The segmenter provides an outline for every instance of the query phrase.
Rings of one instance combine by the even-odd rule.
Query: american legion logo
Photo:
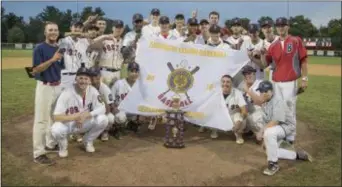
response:
[[[193,76],[198,70],[199,72],[200,67],[196,66],[196,67],[192,69],[188,65],[186,60],[182,60],[181,63],[176,65],[175,69],[171,63],[172,62],[168,62],[167,65],[170,71],[170,72],[167,79],[168,90],[167,90],[159,95],[158,98],[161,102],[167,106],[171,107],[172,103],[172,96],[166,96],[167,93],[171,91],[175,93],[175,95],[185,95],[186,97],[185,99],[181,99],[180,103],[180,107],[183,107],[191,104],[192,102],[190,97],[187,92],[193,87],[194,81],[194,76]],[[183,98],[185,97],[180,97]]]

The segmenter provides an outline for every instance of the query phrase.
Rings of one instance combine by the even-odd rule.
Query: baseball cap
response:
[[[91,75],[88,69],[86,68],[84,63],[81,63],[81,67],[77,70],[76,75],[77,76],[83,75],[87,76],[91,76]]]
[[[169,24],[170,22],[169,18],[166,16],[161,16],[159,20],[159,24]]]
[[[232,19],[232,25],[241,25],[241,21],[240,18],[235,17],[235,18]]]
[[[252,72],[256,72],[256,69],[249,65],[247,65],[243,67],[242,70],[242,74],[244,75]]]
[[[205,19],[200,20],[200,24],[199,22],[200,25],[205,24],[209,24],[209,21]]]
[[[79,21],[73,21],[71,25],[75,27],[83,27],[83,25],[84,27],[83,22]]]
[[[151,11],[151,15],[155,14],[159,14],[160,16],[160,10],[156,8],[153,8]]]
[[[260,91],[262,93],[266,92],[270,90],[273,90],[273,86],[271,82],[267,80],[265,80],[260,83],[259,84],[259,85],[256,91]]]
[[[101,74],[100,68],[96,67],[95,68],[94,66],[90,68],[89,71],[90,75],[93,76],[97,76]]]
[[[124,27],[124,22],[121,20],[115,20],[114,25],[116,27],[120,28]]]
[[[221,32],[221,29],[218,25],[214,24],[215,25],[211,25],[209,29],[209,32],[212,33],[216,33],[216,34]]]
[[[128,72],[129,71],[133,71],[134,70],[139,71],[140,69],[139,63],[138,65],[136,62],[131,62],[133,63],[129,63],[127,67]]]
[[[248,28],[248,32],[253,34],[257,32],[258,30],[259,32],[259,28],[257,24],[249,24]]]
[[[135,14],[134,14],[132,19],[133,21],[134,22],[139,21],[143,21],[143,17],[142,14],[137,13]]]
[[[276,19],[276,21],[275,25],[277,26],[288,25],[288,21],[287,18],[284,17],[280,17]]]
[[[183,14],[176,14],[175,18],[176,20],[181,19],[185,19],[185,18]]]
[[[273,26],[273,20],[269,19],[265,19],[267,20],[263,20],[261,23],[261,27],[268,26]]]
[[[198,25],[198,22],[196,18],[189,18],[187,22],[189,25]]]

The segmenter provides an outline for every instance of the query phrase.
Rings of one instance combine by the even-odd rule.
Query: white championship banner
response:
[[[171,109],[172,98],[176,95],[180,98],[180,110],[185,111],[185,120],[202,126],[211,127],[222,130],[227,131],[232,129],[233,125],[230,117],[223,97],[220,80],[224,74],[228,74],[232,76],[236,75],[241,68],[249,61],[246,51],[226,50],[226,51],[209,46],[203,45],[185,43],[173,40],[167,40],[159,38],[141,38],[138,45],[136,61],[140,66],[140,77],[134,85],[131,91],[120,104],[119,109],[128,113],[149,116],[162,115],[167,110]]]

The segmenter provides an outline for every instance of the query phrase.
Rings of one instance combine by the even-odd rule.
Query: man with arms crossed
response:
[[[62,65],[60,61],[62,60],[62,55],[59,50],[57,44],[57,39],[59,35],[59,30],[57,24],[53,23],[47,23],[44,31],[45,37],[45,41],[36,46],[33,53],[33,68],[32,73],[37,81],[35,97],[35,110],[34,114],[33,137],[33,152],[34,162],[45,165],[51,165],[56,163],[46,156],[47,151],[57,151],[58,149],[57,144],[52,137],[50,129],[52,124],[51,114],[52,112],[53,104],[61,92],[60,82],[61,78],[61,71]]]
[[[142,35],[145,36],[157,36],[159,34],[160,30],[160,26],[158,25],[160,17],[160,13],[159,9],[155,8],[154,7],[151,11],[150,17],[151,21],[151,24],[149,24],[143,27],[142,30]]]

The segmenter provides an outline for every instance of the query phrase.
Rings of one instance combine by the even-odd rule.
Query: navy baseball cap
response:
[[[175,17],[176,20],[183,19],[184,21],[185,18],[183,14],[177,14]]]
[[[170,22],[169,18],[166,16],[161,16],[159,20],[159,24],[169,24]]]
[[[135,14],[134,14],[132,19],[133,21],[134,22],[139,21],[143,21],[143,17],[142,14],[137,13]]]
[[[240,18],[235,17],[235,18],[232,19],[232,26],[237,25],[241,26],[242,25],[241,22]]]
[[[259,28],[257,24],[249,24],[248,28],[248,32],[252,34],[257,33],[255,32],[259,31]]]
[[[77,70],[76,75],[77,76],[83,75],[87,76],[91,76],[90,71],[86,68],[84,63],[81,63],[81,67]]]
[[[139,71],[140,69],[139,63],[138,65],[136,62],[131,62],[133,63],[129,63],[127,67],[127,70],[130,71],[135,71],[133,70]]]
[[[99,76],[101,73],[100,68],[96,67],[91,67],[89,70],[90,75],[93,76]]]
[[[270,90],[273,90],[273,86],[271,82],[267,80],[265,80],[261,82],[258,87],[256,91],[258,91],[262,93],[264,93]]]
[[[124,22],[121,20],[115,20],[114,25],[115,27],[120,28],[124,27]]]
[[[269,19],[265,19],[267,20],[263,20],[261,23],[261,27],[270,26],[270,27],[273,26],[274,22],[273,24],[273,20]]]
[[[221,28],[217,25],[215,24],[211,26],[210,25],[209,32],[211,33],[215,33],[216,34],[221,32]]]
[[[280,17],[276,19],[275,25],[277,26],[281,26],[288,25],[288,21],[287,18],[283,17]]]
[[[189,18],[187,22],[189,25],[198,25],[198,22],[196,18]]]
[[[199,21],[201,22],[199,24],[201,25],[205,24],[209,24],[209,21],[207,19],[203,19]]]
[[[156,8],[153,8],[151,11],[151,15],[156,14],[160,15],[160,10]]]
[[[247,65],[243,67],[242,70],[242,74],[244,75],[252,72],[256,72],[256,69],[249,65]]]

